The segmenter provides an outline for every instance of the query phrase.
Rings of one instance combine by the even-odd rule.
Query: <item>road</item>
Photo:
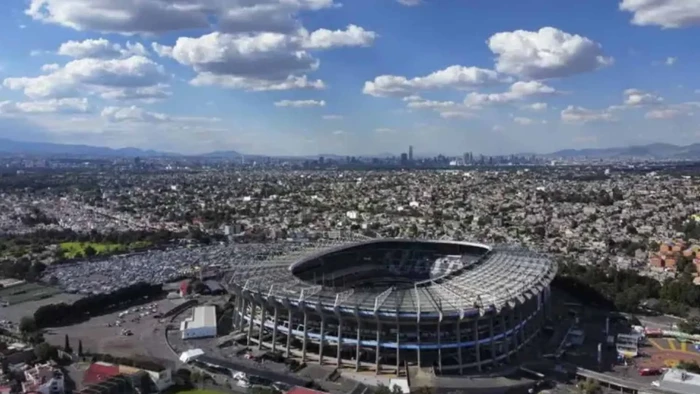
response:
[[[617,386],[635,390],[639,392],[658,394],[667,394],[667,392],[659,390],[650,385],[637,382],[602,373],[597,372],[581,368],[577,368],[577,375]]]
[[[310,381],[294,375],[282,373],[264,368],[264,367],[256,363],[248,363],[249,360],[237,360],[239,359],[228,360],[204,355],[197,358],[198,361],[220,366],[231,370],[243,372],[247,374],[256,376],[276,382],[279,381],[294,386],[306,386]]]

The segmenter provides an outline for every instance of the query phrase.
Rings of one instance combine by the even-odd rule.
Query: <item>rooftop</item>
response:
[[[188,329],[204,327],[209,327],[216,326],[216,310],[215,306],[199,306],[194,309],[193,317],[191,321],[188,321],[186,326]]]

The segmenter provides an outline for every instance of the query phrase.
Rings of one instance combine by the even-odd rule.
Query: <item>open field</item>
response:
[[[64,257],[69,258],[84,257],[86,248],[90,247],[97,253],[95,255],[127,252],[131,250],[137,249],[149,246],[149,242],[142,241],[129,244],[92,243],[94,242],[66,242],[59,245]]]
[[[30,301],[35,301],[44,299],[48,299],[56,295],[61,293],[61,290],[56,288],[50,287],[35,283],[26,283],[18,285],[0,289],[0,302],[6,302],[10,305],[14,305]]]

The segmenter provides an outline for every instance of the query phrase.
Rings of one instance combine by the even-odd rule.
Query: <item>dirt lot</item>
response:
[[[10,306],[20,304],[31,301],[39,301],[53,298],[53,296],[63,293],[60,289],[35,283],[25,283],[22,284],[0,289],[0,301],[9,303]]]
[[[82,296],[73,294],[63,293],[59,293],[47,298],[30,301],[25,301],[17,304],[13,304],[9,306],[0,308],[0,315],[3,317],[0,320],[7,320],[18,323],[23,316],[32,316],[35,310],[44,305],[60,303],[64,302],[67,303],[71,303],[83,297]]]
[[[139,321],[133,321],[142,311],[127,314],[123,317],[121,327],[115,326],[115,322],[119,319],[119,312],[96,317],[80,324],[64,327],[52,328],[45,336],[46,340],[53,345],[64,346],[65,335],[69,336],[71,347],[77,348],[78,340],[82,340],[84,352],[108,353],[113,355],[126,357],[136,355],[140,355],[158,358],[171,359],[176,358],[166,344],[164,335],[165,325],[151,315],[139,318]],[[158,311],[162,313],[175,306],[171,301],[167,300],[156,301]],[[134,335],[126,336],[121,334],[123,328],[131,331]]]

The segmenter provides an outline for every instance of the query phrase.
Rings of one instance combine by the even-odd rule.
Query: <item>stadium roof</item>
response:
[[[281,303],[317,305],[325,309],[345,311],[351,313],[407,316],[484,314],[491,309],[499,310],[505,307],[513,307],[540,293],[549,284],[556,274],[556,264],[546,257],[523,248],[510,246],[497,246],[490,248],[484,245],[467,243],[462,244],[483,247],[489,250],[476,260],[449,274],[415,283],[412,288],[391,287],[375,289],[370,288],[342,289],[305,282],[290,273],[290,266],[299,261],[347,246],[369,244],[381,241],[360,237],[350,237],[299,244],[297,248],[289,252],[258,261],[233,262],[227,281],[228,285],[254,294],[265,299],[273,298]],[[422,243],[454,243],[457,241],[391,240]]]

